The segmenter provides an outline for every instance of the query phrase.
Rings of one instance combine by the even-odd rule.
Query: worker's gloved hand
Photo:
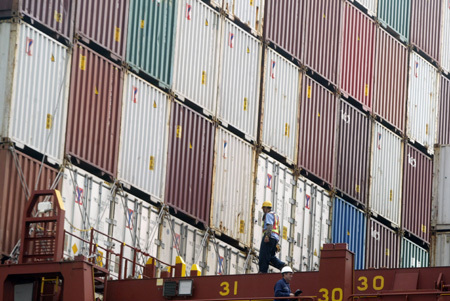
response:
[[[282,245],[278,244],[276,246],[276,252],[280,252],[281,250],[281,246]]]
[[[297,289],[294,294],[295,296],[299,296],[302,292],[302,290],[298,289]]]

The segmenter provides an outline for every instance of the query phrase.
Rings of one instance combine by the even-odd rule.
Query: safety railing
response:
[[[450,293],[438,290],[417,290],[413,291],[409,291],[411,292],[406,291],[396,292],[380,292],[372,294],[354,294],[348,297],[347,300],[354,300],[369,299],[369,298],[373,300],[373,298],[383,299],[383,297],[403,297],[407,298],[411,296],[446,296],[450,296]]]
[[[266,297],[244,298],[230,298],[226,297],[214,299],[209,298],[207,299],[196,299],[196,301],[265,301],[282,300],[286,300],[286,301],[290,300],[294,301],[295,300],[316,301],[318,300],[317,296],[304,296],[282,297],[275,297],[271,296],[273,297]],[[187,299],[172,299],[172,301],[184,301]]]

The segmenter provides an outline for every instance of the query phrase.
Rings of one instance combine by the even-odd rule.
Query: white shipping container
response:
[[[246,272],[249,267],[251,258],[244,253],[233,247],[217,239],[210,239],[208,246],[208,252],[207,267],[201,275],[227,275],[246,274]]]
[[[369,206],[374,213],[381,215],[396,225],[400,225],[402,181],[402,151],[403,147],[401,138],[377,122],[376,121],[373,127],[372,140],[371,171]]]
[[[177,32],[175,45],[174,68],[174,76],[173,85],[175,92],[180,100],[186,98],[202,107],[208,115],[216,115],[216,100],[218,69],[218,39],[220,31],[221,20],[218,13],[202,2],[198,0],[181,0],[178,7]]]
[[[436,139],[438,112],[439,86],[439,78],[438,70],[415,52],[412,52],[410,56],[409,77],[408,97],[407,106],[407,135],[410,139],[419,143],[427,147],[430,154],[433,154],[433,147]]]
[[[450,4],[449,0],[442,0],[442,28],[441,51],[441,65],[445,73],[449,74],[450,70]]]
[[[353,2],[357,2],[361,5],[367,9],[367,13],[371,16],[376,16],[377,12],[377,0],[349,0]]]
[[[432,225],[438,230],[450,230],[450,203],[448,197],[450,194],[450,145],[437,147],[435,150],[434,163],[433,190],[432,204]]]
[[[162,200],[165,175],[165,170],[169,124],[169,104],[168,95],[148,83],[129,73],[128,72],[124,92],[122,110],[122,121],[120,145],[118,175],[119,179],[129,185],[134,186],[148,193],[158,201]]]
[[[250,227],[251,223],[252,199],[252,188],[254,152],[253,148],[250,144],[221,128],[218,128],[216,137],[215,154],[214,182],[211,213],[211,227],[215,230],[220,232],[238,241],[245,246],[249,246],[251,238]]]
[[[25,145],[47,155],[50,162],[61,163],[63,159],[63,150],[66,126],[70,64],[70,56],[66,47],[25,23],[12,23],[6,22],[0,24],[0,80],[0,136],[10,138],[18,144],[21,148]]]
[[[262,35],[262,23],[264,15],[264,0],[249,0],[245,1],[241,0],[224,0],[224,10],[229,14],[232,19],[236,19],[247,25],[251,30],[253,34],[258,35]]]
[[[431,266],[437,266],[435,267],[446,266],[450,266],[450,232],[437,232],[432,238],[432,243],[430,247],[430,256]]]
[[[265,72],[265,81],[264,104],[262,132],[262,142],[264,146],[277,152],[288,159],[289,162],[294,162],[295,158],[297,142],[297,133],[299,113],[299,101],[300,71],[296,66],[268,47],[266,53]]]
[[[262,47],[260,41],[248,34],[228,20],[226,19],[222,36],[221,72],[220,72],[217,115],[224,124],[230,124],[238,129],[248,136],[250,140],[256,140],[256,135],[259,105],[260,61]]]

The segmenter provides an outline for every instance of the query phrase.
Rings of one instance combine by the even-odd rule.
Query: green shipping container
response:
[[[410,35],[410,28],[411,6],[411,0],[378,0],[378,20],[383,26],[388,27],[392,29],[399,34],[399,38],[404,42],[408,42]]]
[[[176,0],[159,0],[155,1],[141,0],[130,0],[128,32],[127,53],[127,62],[132,68],[136,68],[145,73],[157,79],[163,86],[170,87],[172,83],[174,44],[175,42],[176,19]]]
[[[429,253],[423,248],[405,238],[402,238],[401,261],[401,268],[410,268],[429,267]]]

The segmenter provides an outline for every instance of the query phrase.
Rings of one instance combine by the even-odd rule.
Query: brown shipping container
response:
[[[281,0],[266,0],[265,7],[265,14],[264,35],[265,39],[272,42],[276,45],[289,53],[299,60],[302,60],[303,24],[303,1]]]
[[[370,219],[367,232],[366,263],[366,268],[399,268],[399,236],[392,230],[371,218]]]
[[[82,160],[115,177],[117,170],[121,112],[121,104],[124,74],[121,68],[77,43],[74,47],[71,74],[71,80],[66,141],[66,152]]]
[[[408,49],[383,29],[378,28],[375,50],[375,59],[373,105],[373,112],[378,115],[401,131],[405,132],[405,119],[407,91],[408,66],[409,62],[408,57],[409,56]]]
[[[298,166],[313,174],[327,183],[333,185],[336,128],[336,112],[338,104],[336,96],[315,81],[310,78],[305,76],[302,84],[302,88],[300,106],[300,123],[299,136],[298,159]]]
[[[125,58],[126,47],[127,43],[126,39],[127,35],[129,7],[129,0],[77,0],[75,28],[75,34],[92,41],[110,51],[121,59]]]
[[[441,74],[440,97],[439,123],[438,136],[438,144],[443,145],[450,145],[450,80]]]
[[[49,28],[70,41],[72,40],[74,19],[73,12],[73,6],[76,1],[68,0],[56,0],[52,1],[48,0],[2,0],[0,3],[0,18],[25,15]]]
[[[341,38],[342,7],[343,1],[339,0],[305,0],[302,19],[304,23],[303,46],[302,62],[308,67],[322,76],[336,86],[338,81],[339,42]]]
[[[412,3],[411,8],[411,36],[410,40],[412,44],[425,53],[437,62],[440,61],[440,49],[441,27],[441,10],[442,0],[411,0]]]
[[[410,145],[408,144],[405,149],[403,182],[402,213],[402,228],[408,231],[424,241],[429,243],[430,235],[431,202],[432,192],[433,163],[431,159]]]
[[[25,183],[28,191],[27,193],[33,193],[39,174],[40,166],[41,162],[31,158],[17,151],[10,150],[8,144],[1,144],[0,147],[0,255],[9,255],[13,248],[20,238],[21,234],[22,219],[24,212],[24,206],[27,200],[27,195],[20,179],[20,173],[23,173]],[[55,181],[58,171],[45,165],[44,165],[38,182],[37,189],[49,189]],[[20,166],[21,172],[18,171],[16,163]],[[13,152],[16,154],[17,162],[15,162]]]
[[[208,226],[209,222],[211,202],[215,128],[211,122],[205,119],[198,114],[179,103],[173,102],[171,108],[171,115],[169,135],[169,148],[166,175],[165,203],[189,215]]]
[[[337,141],[337,156],[336,179],[336,188],[357,201],[367,206],[368,195],[369,171],[369,160],[371,137],[371,122],[369,118],[358,110],[341,99],[341,105],[339,123],[339,135]]]

